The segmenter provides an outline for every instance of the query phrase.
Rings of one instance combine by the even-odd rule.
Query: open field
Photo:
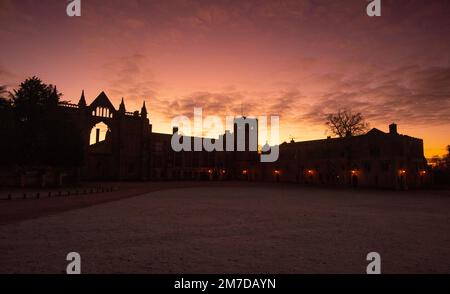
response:
[[[136,185],[135,191],[129,187],[109,196],[93,195],[74,206],[81,198],[73,197],[0,202],[0,213],[17,210],[26,214],[33,202],[37,210],[30,220],[22,214],[22,218],[4,219],[0,229],[0,273],[63,273],[67,263],[65,259],[67,252],[75,251],[81,253],[83,273],[365,273],[367,253],[373,251],[381,253],[383,273],[450,273],[450,195],[448,191],[413,191],[405,192],[317,188],[291,185],[234,183],[224,184],[207,184],[203,187],[188,183],[162,183],[156,188]],[[104,201],[93,201],[98,196]],[[46,205],[55,209],[45,210]]]

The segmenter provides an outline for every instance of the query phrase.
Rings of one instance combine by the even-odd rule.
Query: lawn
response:
[[[405,192],[319,188],[290,185],[260,184],[242,184],[166,189],[85,207],[81,207],[1,225],[0,230],[0,273],[64,273],[67,262],[66,254],[73,251],[80,253],[82,273],[365,273],[367,264],[366,255],[373,251],[380,253],[382,273],[450,273],[450,196],[448,192],[409,191]],[[12,210],[18,201],[1,202],[2,209],[10,205]],[[48,201],[69,201],[54,199]]]

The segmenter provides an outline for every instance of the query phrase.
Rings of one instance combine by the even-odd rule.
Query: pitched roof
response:
[[[372,128],[370,131],[365,134],[366,135],[377,135],[375,134],[381,135],[385,135],[386,133],[376,128]]]
[[[115,110],[115,108],[105,93],[102,91],[97,97],[90,105],[91,108],[100,107],[106,107]]]

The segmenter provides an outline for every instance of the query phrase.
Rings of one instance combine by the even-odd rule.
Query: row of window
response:
[[[92,111],[92,115],[95,116],[108,118],[112,118],[113,117],[113,113],[107,108],[101,107],[97,107],[96,109]]]

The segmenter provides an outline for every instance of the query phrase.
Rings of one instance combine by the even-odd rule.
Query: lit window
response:
[[[93,145],[101,142],[106,140],[106,136],[108,132],[109,128],[108,127],[105,123],[101,122],[100,122],[93,127],[90,134],[90,145]]]

